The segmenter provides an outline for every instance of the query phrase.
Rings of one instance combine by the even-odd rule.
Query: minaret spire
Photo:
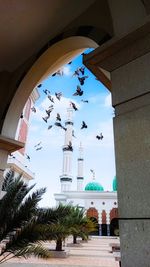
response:
[[[82,144],[80,141],[79,152],[78,163],[78,167],[77,182],[77,191],[82,191],[83,189],[83,179],[84,181],[83,172],[83,160],[84,162],[83,155],[83,149]]]
[[[74,108],[70,107],[68,108],[67,109],[67,119],[65,123],[66,128],[65,135],[65,139],[63,149],[62,147],[63,153],[63,162],[62,175],[60,176],[61,188],[61,192],[68,191],[72,190],[71,189],[72,177],[72,156],[73,150],[72,143],[73,117],[73,109]]]

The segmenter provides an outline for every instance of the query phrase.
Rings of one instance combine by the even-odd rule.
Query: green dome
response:
[[[117,191],[117,182],[116,175],[113,180],[113,183],[112,188],[113,186],[113,191]]]
[[[93,182],[88,183],[85,187],[85,191],[104,191],[104,188],[102,187],[103,186],[98,183],[93,181]]]

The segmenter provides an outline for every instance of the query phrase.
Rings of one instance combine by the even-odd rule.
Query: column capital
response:
[[[8,151],[6,152],[11,153],[24,147],[24,143],[18,141],[13,139],[11,139],[7,137],[0,135],[0,148],[3,150]]]
[[[120,67],[150,52],[150,44],[149,46],[150,38],[150,22],[148,22],[143,25],[135,30],[124,36],[118,38],[115,37],[110,40],[90,53],[84,56],[84,60],[83,61],[87,68],[91,70],[96,77],[111,91],[112,90],[111,79],[110,73]]]

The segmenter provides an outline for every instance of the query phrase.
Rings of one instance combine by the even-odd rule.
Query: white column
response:
[[[106,213],[106,217],[107,231],[107,236],[110,236],[110,210],[107,210]]]
[[[63,160],[62,175],[60,176],[61,188],[61,192],[68,191],[72,190],[71,189],[72,177],[72,156],[73,150],[72,143],[72,139],[73,121],[73,110],[72,108],[68,108],[67,111],[67,119],[65,123],[65,127],[66,127],[64,144],[63,149]]]
[[[102,236],[102,212],[99,212],[98,222],[99,226],[99,236]]]
[[[83,173],[83,161],[84,163],[83,154],[83,148],[80,142],[79,152],[78,165],[77,183],[77,191],[82,191],[83,189],[83,182],[84,178]]]

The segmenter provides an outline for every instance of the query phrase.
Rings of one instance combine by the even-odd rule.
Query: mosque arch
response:
[[[118,213],[118,208],[113,208],[110,212],[110,235],[113,236],[119,235],[119,228]]]
[[[91,232],[90,235],[99,235],[99,231],[98,218],[98,210],[95,208],[89,208],[87,211],[87,218],[88,216],[91,220],[92,218],[92,221],[96,223],[97,226],[96,227],[95,231]]]
[[[98,222],[98,212],[96,208],[89,208],[87,211],[87,217],[91,218],[95,218]]]
[[[75,37],[70,37],[62,40],[49,47],[36,61],[32,66],[23,79],[19,85],[17,90],[9,106],[3,125],[2,129],[1,134],[7,137],[14,139],[15,137],[17,127],[20,115],[29,96],[35,87],[44,79],[49,75],[50,75],[59,69],[63,65],[67,63],[74,57],[82,53],[85,49],[90,48],[94,48],[99,47],[97,43],[91,39],[87,37],[77,36],[73,36]]]

